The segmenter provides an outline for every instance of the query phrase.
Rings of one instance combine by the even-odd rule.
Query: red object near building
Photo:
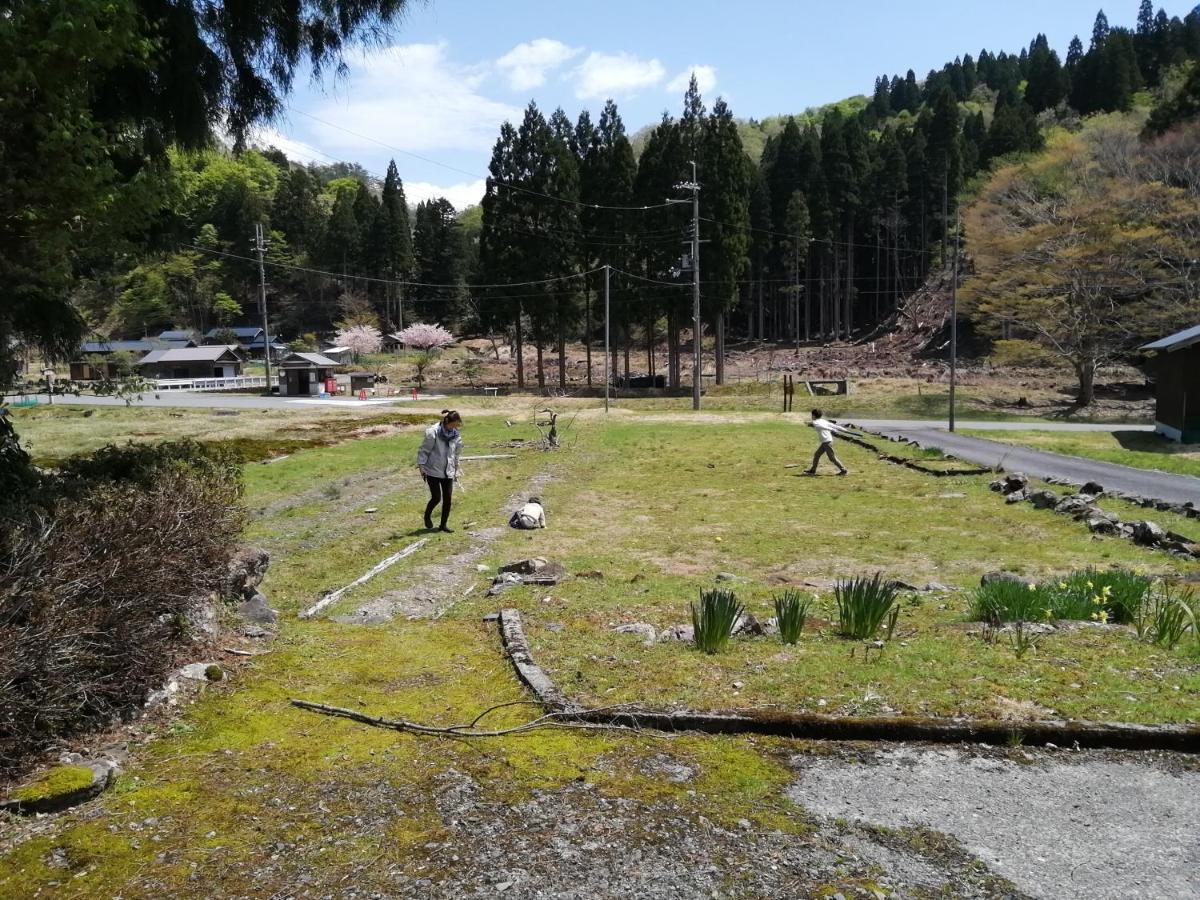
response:
[[[418,388],[413,386],[412,391],[412,399],[417,401],[418,397]]]
[[[363,389],[358,392],[358,399],[365,401],[368,395],[367,390]]]
[[[330,377],[325,380],[325,390],[328,394],[333,395],[337,393],[337,383],[336,378]]]

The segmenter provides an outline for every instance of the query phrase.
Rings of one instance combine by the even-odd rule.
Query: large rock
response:
[[[1086,518],[1096,511],[1088,498],[1081,495],[1073,495],[1061,498],[1054,507],[1054,512],[1078,519]]]
[[[1027,499],[1028,494],[1026,490],[1020,489],[1005,495],[1005,501],[1009,504],[1014,504],[1022,502]]]
[[[1016,574],[1011,572],[991,572],[983,575],[981,579],[981,585],[987,585],[998,582],[1009,582],[1024,585],[1032,585],[1037,583],[1033,580]]]
[[[1086,525],[1090,532],[1095,534],[1112,535],[1116,535],[1120,531],[1118,522],[1112,518],[1102,513],[1097,512],[1086,519]]]
[[[1022,473],[1008,473],[1001,481],[1001,489],[1003,493],[1010,494],[1025,490],[1028,485],[1028,477]]]
[[[1059,496],[1055,492],[1048,490],[1039,490],[1028,493],[1027,499],[1032,505],[1039,509],[1050,509],[1055,507],[1059,502]]]
[[[261,548],[247,546],[239,549],[230,561],[222,583],[221,595],[226,601],[248,600],[254,596],[266,573],[270,560],[269,554]]]
[[[1166,533],[1162,527],[1151,521],[1139,521],[1132,524],[1132,537],[1135,542],[1144,546],[1156,546],[1164,541]]]
[[[731,633],[736,635],[741,634],[755,636],[760,636],[764,634],[765,630],[763,625],[752,613],[746,613],[736,619]]]
[[[501,566],[498,571],[501,576],[510,575],[518,575],[525,584],[556,584],[567,576],[566,569],[560,564],[538,556]]]
[[[633,634],[641,636],[645,645],[649,646],[655,643],[657,639],[657,633],[655,628],[651,625],[647,623],[632,623],[614,627],[612,630],[617,633],[624,634]]]
[[[251,598],[240,603],[237,607],[237,611],[243,620],[249,623],[261,625],[275,625],[278,621],[278,612],[271,608],[265,595],[257,590]]]
[[[1104,487],[1097,482],[1093,481],[1089,481],[1080,488],[1080,493],[1094,497],[1098,497],[1104,493]]]
[[[11,797],[0,803],[0,810],[23,815],[43,814],[59,812],[87,801],[101,793],[110,785],[117,768],[113,761],[106,759],[80,760],[71,764],[54,767],[30,783],[14,791]]]
[[[659,642],[671,641],[692,642],[694,639],[694,630],[692,625],[674,625],[663,630],[659,635]]]

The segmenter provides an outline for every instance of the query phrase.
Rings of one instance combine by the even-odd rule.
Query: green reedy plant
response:
[[[1197,633],[1196,603],[1191,589],[1181,592],[1165,585],[1156,590],[1150,602],[1150,622],[1149,635],[1154,642],[1168,649],[1173,649],[1189,631]]]
[[[695,646],[705,653],[714,654],[725,648],[732,634],[735,623],[744,611],[744,607],[738,601],[735,592],[722,590],[701,591],[699,605],[691,604],[691,612]]]
[[[1005,622],[1022,621],[1040,621],[1051,615],[1049,598],[1042,588],[1022,582],[1008,581],[993,581],[982,585],[974,590],[970,599],[971,614],[975,619],[995,625]]]
[[[897,598],[898,588],[893,582],[884,580],[880,572],[869,578],[864,576],[840,580],[836,583],[834,592],[839,618],[838,633],[848,638],[865,639],[873,637],[892,610]]]
[[[795,590],[789,589],[774,597],[774,606],[781,639],[784,644],[796,644],[801,636],[812,601],[812,597]]]

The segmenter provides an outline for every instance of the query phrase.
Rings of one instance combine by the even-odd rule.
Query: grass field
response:
[[[1132,431],[1100,432],[998,431],[981,431],[963,430],[963,434],[1062,454],[1078,456],[1134,467],[1195,476],[1200,476],[1200,448],[1190,445],[1182,445],[1150,432]]]
[[[522,610],[536,657],[570,696],[589,703],[883,713],[969,714],[1018,720],[1052,715],[1151,722],[1200,720],[1200,659],[1192,642],[1171,651],[1139,642],[1122,627],[1084,627],[1053,632],[1022,659],[1004,641],[988,645],[969,630],[965,592],[991,569],[1048,577],[1090,565],[1136,567],[1164,575],[1193,574],[1199,568],[1116,539],[1095,539],[1078,523],[1024,506],[1006,506],[986,488],[987,477],[933,478],[883,462],[859,447],[838,447],[852,476],[804,478],[784,465],[809,460],[814,439],[799,415],[679,415],[666,411],[579,415],[558,451],[519,450],[515,459],[468,463],[453,522],[477,526],[434,537],[423,550],[349,596],[334,612],[346,612],[430,577],[468,585],[439,616],[400,616],[376,626],[296,620],[295,613],[415,539],[425,493],[412,462],[420,431],[411,420],[246,414],[237,417],[105,409],[87,418],[64,408],[18,412],[18,426],[40,457],[52,459],[140,431],[140,440],[182,435],[247,441],[262,454],[290,452],[289,459],[245,466],[248,539],[271,550],[273,562],[263,589],[283,614],[280,635],[265,654],[242,664],[171,723],[158,726],[114,791],[82,812],[0,837],[0,896],[180,896],[294,893],[301,875],[336,893],[349,878],[360,892],[391,890],[384,869],[440,878],[464,863],[447,859],[431,870],[429,843],[452,839],[438,806],[448,772],[467,774],[479,787],[480,801],[515,805],[535,792],[583,784],[598,797],[646,804],[638,826],[654,842],[657,803],[692,822],[806,835],[813,821],[782,792],[798,742],[739,737],[641,736],[549,731],[479,742],[421,739],[303,712],[287,704],[291,696],[439,724],[466,721],[488,706],[525,697],[483,616],[502,604]],[[688,603],[722,571],[756,616],[767,617],[772,592],[792,584],[823,598],[798,646],[784,647],[775,637],[737,638],[725,654],[706,656],[679,642],[643,647],[636,636],[613,633],[619,623],[648,622],[659,628],[688,621]],[[864,663],[860,644],[834,636],[828,588],[837,577],[880,571],[917,585],[941,581],[947,591],[905,595],[896,641]],[[481,597],[496,565],[535,554],[560,560],[570,573],[602,572],[603,578],[572,577],[552,588],[517,588],[494,600]],[[466,423],[467,453],[489,453],[510,439],[535,437],[526,420],[481,415]],[[537,483],[551,527],[532,533],[502,529],[507,511]],[[699,774],[686,784],[651,774],[663,750]],[[492,724],[515,724],[533,713],[520,705],[495,712]],[[459,561],[473,550],[484,571]]]

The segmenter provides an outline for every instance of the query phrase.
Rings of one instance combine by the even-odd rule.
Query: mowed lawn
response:
[[[963,434],[995,441],[1134,467],[1200,477],[1200,448],[1195,445],[1182,445],[1154,433],[1141,431],[1081,432],[965,430]]]
[[[1120,566],[1172,577],[1198,568],[1119,539],[1094,537],[1078,522],[1024,505],[1008,506],[987,489],[988,476],[935,478],[879,461],[870,452],[839,443],[838,451],[853,474],[807,478],[785,464],[808,461],[815,436],[796,416],[767,422],[689,424],[686,414],[675,421],[589,425],[576,449],[559,457],[564,473],[544,490],[551,528],[510,542],[509,556],[538,554],[562,561],[571,573],[602,573],[602,578],[574,578],[557,587],[513,590],[502,601],[523,611],[536,657],[569,694],[591,704],[636,703],[662,707],[763,708],[855,714],[891,712],[1012,718],[1064,717],[1152,722],[1200,720],[1200,658],[1191,639],[1172,651],[1138,642],[1130,629],[1070,624],[1042,638],[1037,649],[1019,659],[1005,636],[989,645],[968,622],[969,592],[987,571],[1006,570],[1034,577],[1056,577],[1087,566]],[[658,629],[689,622],[689,605],[705,587],[731,587],[760,621],[773,615],[772,595],[790,585],[817,597],[808,631],[797,646],[785,646],[775,637],[736,638],[724,654],[709,657],[678,641],[644,646],[641,637],[612,631],[619,624],[647,623]],[[836,637],[832,585],[838,578],[879,573],[920,587],[939,582],[947,591],[904,592],[897,639],[864,662],[861,643]],[[489,608],[482,599],[461,606],[457,614],[472,619]],[[720,572],[737,580],[717,582]]]

